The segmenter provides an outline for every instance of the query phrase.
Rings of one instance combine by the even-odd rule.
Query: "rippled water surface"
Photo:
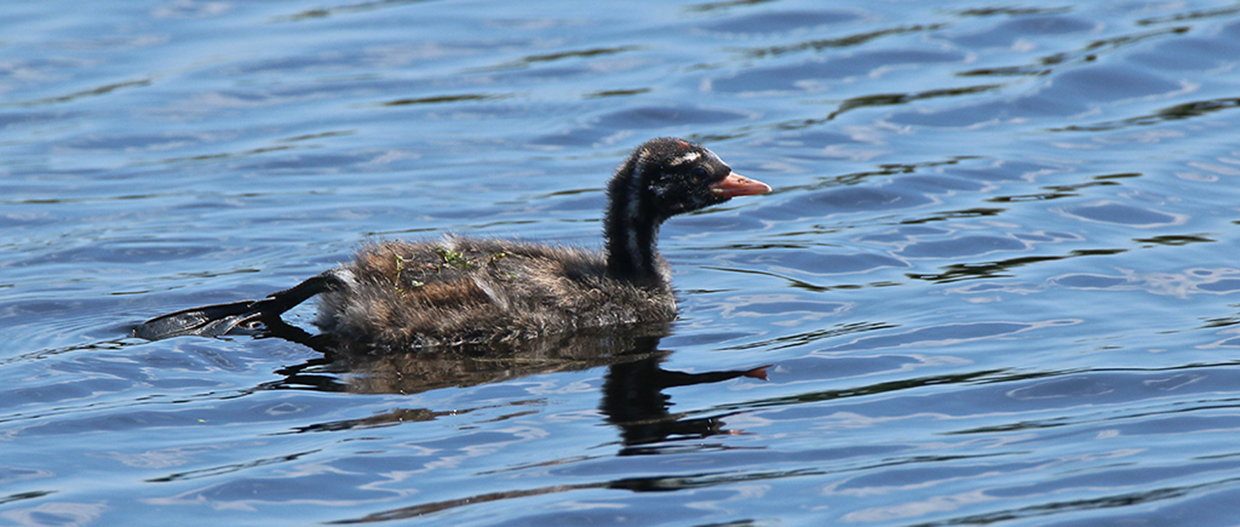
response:
[[[1240,70],[1240,5],[1224,2],[1017,3],[752,0],[714,2],[125,1],[0,3],[0,486],[0,525],[293,525],[347,523],[455,525],[1240,525]],[[516,353],[435,353],[329,360],[309,346],[277,338],[176,338],[152,343],[127,336],[145,318],[196,305],[262,297],[339,263],[368,238],[434,237],[450,231],[598,246],[604,181],[626,152],[646,138],[674,134],[706,143],[740,172],[775,186],[771,195],[742,199],[667,223],[660,239],[681,296],[681,318],[666,337],[578,336]],[[304,327],[314,314],[308,305],[285,318]]]

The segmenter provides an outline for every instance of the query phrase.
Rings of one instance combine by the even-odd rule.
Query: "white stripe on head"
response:
[[[701,157],[701,152],[692,151],[672,160],[669,164],[671,166],[677,166],[682,164],[689,163],[695,161]]]

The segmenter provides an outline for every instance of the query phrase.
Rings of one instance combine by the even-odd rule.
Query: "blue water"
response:
[[[0,3],[0,418],[0,525],[300,525],[326,523],[465,525],[1240,525],[1240,127],[1240,8],[1235,3],[1114,1],[1016,4],[766,0],[701,3],[633,2],[299,1],[102,1]],[[681,296],[681,318],[664,339],[575,340],[515,355],[423,354],[330,362],[309,346],[274,338],[138,340],[127,336],[145,318],[192,306],[260,297],[328,269],[369,239],[435,237],[447,232],[532,238],[597,247],[604,181],[626,152],[646,138],[672,134],[703,142],[741,173],[772,184],[773,194],[743,199],[667,223],[660,239]],[[285,317],[308,328],[313,305]],[[767,380],[737,373],[766,365]]]

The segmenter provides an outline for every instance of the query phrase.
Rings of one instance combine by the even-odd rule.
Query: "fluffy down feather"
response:
[[[596,327],[674,320],[676,313],[675,299],[669,283],[639,285],[607,278],[606,258],[599,252],[509,240],[448,237],[437,243],[395,241],[371,244],[360,249],[354,261],[336,270],[342,285],[321,295],[320,317],[316,323],[324,330],[347,338],[397,347],[449,346],[474,343],[501,343]],[[666,262],[658,262],[666,273]]]

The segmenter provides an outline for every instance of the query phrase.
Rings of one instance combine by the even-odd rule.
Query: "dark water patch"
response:
[[[709,2],[689,5],[684,9],[691,12],[701,12],[724,11],[741,6],[751,6],[769,3],[777,0],[728,0],[719,2]]]
[[[1080,195],[1072,192],[1052,191],[1050,192],[1012,196],[1002,196],[991,198],[988,201],[999,203],[1005,203],[1029,201],[1045,201],[1069,197],[1075,197]]]
[[[1152,244],[1146,247],[1154,245],[1173,246],[1182,246],[1194,243],[1212,243],[1218,241],[1203,235],[1161,235],[1148,238],[1136,238],[1132,240],[1139,243]]]
[[[1158,503],[1142,512],[1119,512],[1107,515],[1107,522],[1114,525],[1136,524],[1161,525],[1190,524],[1221,527],[1229,525],[1240,512],[1240,495],[1228,488],[1236,480],[1223,476],[1215,476],[1204,483],[1162,486],[1157,492],[1142,493],[1138,492],[1119,493],[1105,500],[1098,500],[1091,509],[1104,510],[1143,504],[1147,502],[1174,501],[1169,503]],[[1099,524],[1096,518],[1081,519],[1055,523],[1062,527],[1085,527]],[[1087,516],[1095,516],[1092,510],[1085,510]]]
[[[216,152],[160,159],[157,163],[162,164],[185,163],[192,163],[208,161],[215,161],[246,158],[256,156],[260,157],[266,154],[276,153],[297,148],[291,145],[280,145],[274,146],[253,148],[229,152]]]
[[[67,94],[19,102],[10,105],[21,107],[34,107],[68,103],[91,97],[106,95],[116,91],[132,88],[150,86],[153,81],[147,78],[109,83],[103,85],[84,89]]]
[[[813,292],[826,292],[836,290],[846,290],[859,289],[865,287],[885,287],[893,285],[889,282],[880,282],[863,285],[848,283],[815,284],[803,279],[774,272],[744,268],[704,265],[700,268],[711,270],[742,274],[776,278],[784,282],[790,287]]]
[[[976,17],[1003,16],[1021,16],[1062,14],[1073,11],[1073,7],[1012,7],[1004,6],[1000,7],[968,8],[958,11],[959,16]]]
[[[1034,62],[1018,66],[996,66],[979,68],[958,73],[963,76],[1045,76],[1061,72],[1071,71],[1077,67],[1088,66],[1098,61],[1100,57],[1124,48],[1131,47],[1150,39],[1187,33],[1187,28],[1177,27],[1165,29],[1124,35],[1093,41],[1077,49],[1041,56]],[[1023,42],[1024,38],[1017,41]]]
[[[903,26],[887,28],[835,38],[810,40],[793,44],[767,47],[747,48],[741,50],[745,58],[760,58],[771,57],[800,52],[814,52],[838,48],[857,47],[882,38],[898,36],[912,33],[929,32],[942,28],[946,24],[916,24]]]
[[[1000,90],[1005,86],[998,84],[987,84],[955,88],[946,88],[906,94],[888,94],[868,95],[850,98],[842,102],[837,109],[828,116],[825,120],[831,120],[848,111],[863,108],[907,104],[922,100],[946,97],[956,97],[965,96]]]
[[[1002,278],[1014,276],[1012,271],[1018,268],[1041,263],[1058,261],[1063,259],[1090,256],[1107,256],[1124,253],[1127,249],[1092,249],[1071,251],[1066,255],[1050,255],[1026,256],[993,261],[949,264],[941,267],[939,273],[910,273],[906,275],[910,278],[940,283],[949,283],[966,280]]]
[[[585,49],[559,51],[552,53],[528,55],[507,63],[485,68],[477,71],[485,71],[527,68],[537,64],[557,62],[568,59],[603,57],[646,49],[642,46],[628,45],[612,47],[593,47]],[[582,67],[579,72],[584,73],[589,70]]]
[[[319,132],[307,134],[303,134],[278,140],[278,142],[289,142],[287,143],[306,141],[317,139],[323,139],[333,137],[353,135],[357,133],[357,130],[335,130],[331,131]]]
[[[1232,16],[1240,12],[1240,7],[1231,7],[1208,8],[1202,9],[1190,9],[1185,12],[1153,17],[1144,18],[1134,21],[1134,24],[1143,26],[1148,25],[1155,25],[1173,22],[1195,21]]]
[[[270,19],[269,23],[282,23],[301,22],[344,14],[361,13],[391,8],[397,8],[413,4],[428,2],[430,0],[371,0],[351,3],[329,8],[319,8],[304,10],[293,14],[276,16]]]
[[[56,490],[35,490],[16,493],[0,497],[0,505],[4,505],[22,500],[35,499],[55,494]]]
[[[583,98],[621,97],[638,95],[651,92],[653,90],[649,88],[635,88],[631,89],[617,89],[589,92],[582,95]]]
[[[1124,173],[1112,174],[1096,176],[1094,179],[1101,180],[1107,180],[1122,179],[1135,178],[1143,176],[1145,174],[1138,172],[1132,172],[1128,173]]]
[[[1188,33],[1191,28],[1184,26],[1177,26],[1157,30],[1134,33],[1130,33],[1091,42],[1084,50],[1085,54],[1081,58],[1088,62],[1094,61],[1105,54],[1110,52],[1144,43],[1148,40],[1166,37],[1171,38]]]
[[[1209,115],[1222,110],[1227,110],[1240,107],[1240,98],[1226,98],[1185,103],[1159,109],[1149,114],[1113,121],[1106,121],[1093,124],[1081,125],[1074,125],[1058,128],[1050,128],[1049,131],[1088,132],[1096,132],[1121,129],[1134,126],[1153,125],[1171,121],[1194,118]]]
[[[847,185],[859,183],[876,176],[884,176],[900,174],[911,174],[936,171],[944,167],[949,167],[976,158],[972,156],[955,156],[947,159],[926,161],[916,161],[904,163],[886,163],[877,165],[877,169],[854,172],[837,176],[811,187],[806,188],[812,190],[823,187],[843,184]]]
[[[901,398],[918,396],[900,393],[931,386],[964,384],[987,379],[1001,372],[997,370],[985,370],[949,375],[930,375],[918,377],[909,377],[891,381],[856,386],[843,389],[801,393],[796,395],[768,400],[753,401],[746,403],[745,407],[775,407],[764,414],[767,418],[777,421],[810,421],[829,415],[837,415],[842,411],[850,411],[855,406],[868,404],[864,401],[871,396],[880,395]],[[917,404],[906,401],[900,401],[904,408],[916,408]],[[831,408],[827,408],[819,403],[832,402]],[[872,416],[876,414],[866,412]]]
[[[1240,314],[1235,314],[1227,316],[1203,318],[1203,324],[1197,329],[1209,329],[1229,327],[1240,324]]]
[[[258,467],[296,461],[304,457],[317,453],[317,451],[308,451],[282,455],[271,458],[252,460],[241,463],[212,467],[186,472],[178,472],[145,480],[149,483],[165,483],[194,480],[222,475]]]
[[[1045,76],[1051,72],[1047,69],[1038,65],[1025,65],[1021,66],[1006,66],[984,67],[967,70],[958,72],[957,75],[963,77],[981,76],[994,77],[1038,77]]]
[[[443,95],[415,98],[406,98],[383,102],[379,105],[386,106],[396,106],[419,105],[483,101],[488,101],[502,99],[512,97],[514,94],[455,94],[451,95]]]
[[[1071,185],[1063,185],[1043,187],[1047,192],[1031,194],[1008,196],[1002,196],[991,198],[988,201],[1000,203],[1006,203],[1028,201],[1045,201],[1070,197],[1075,197],[1080,196],[1079,190],[1091,187],[1100,186],[1114,186],[1119,184],[1115,182],[1106,180],[1099,180],[1086,183]]]
[[[917,217],[901,220],[900,224],[912,225],[944,221],[965,218],[973,218],[997,216],[1005,212],[1008,209],[996,208],[974,208],[965,210],[941,212],[921,217]]]
[[[359,429],[384,428],[406,423],[428,422],[447,417],[466,414],[476,410],[470,408],[436,411],[423,408],[401,408],[363,418],[327,421],[296,427],[284,432],[280,432],[272,435],[338,432]],[[337,393],[349,391],[350,385],[329,376],[314,377],[307,373],[292,377],[284,384],[289,387],[296,385],[306,387],[316,391]],[[371,457],[360,459],[344,460],[359,466],[371,464],[372,462],[389,463],[385,460],[373,461]]]

